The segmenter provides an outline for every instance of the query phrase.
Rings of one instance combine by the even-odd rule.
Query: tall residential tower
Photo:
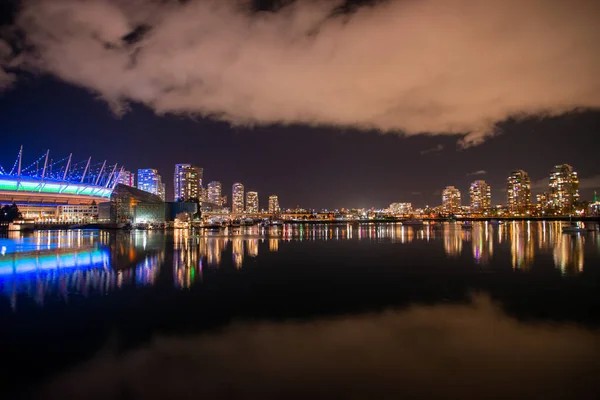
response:
[[[442,195],[442,205],[445,213],[450,214],[455,214],[459,212],[461,207],[461,194],[459,190],[453,186],[448,186],[443,190]]]
[[[174,181],[174,195],[175,201],[186,201],[192,199],[200,199],[201,195],[201,191],[203,174],[203,168],[189,164],[175,164]]]
[[[578,174],[573,169],[573,167],[567,164],[560,164],[562,165],[557,165],[551,170],[550,179],[549,205],[556,213],[567,215],[573,212],[574,205],[579,199],[579,185]]]
[[[239,183],[234,183],[232,187],[232,211],[231,209],[232,214],[240,214],[244,213],[244,188],[243,184]]]
[[[491,190],[489,185],[483,180],[477,180],[472,183],[470,187],[470,208],[472,213],[483,214],[490,211],[491,205]]]
[[[525,171],[521,170],[514,170],[507,179],[507,201],[508,209],[511,214],[523,215],[527,213],[529,210],[531,202],[531,186],[530,179]]]
[[[162,177],[158,173],[157,169],[146,168],[148,169],[138,169],[138,179],[137,188],[144,191],[154,194],[158,196],[164,201],[165,199],[165,186],[162,181]]]

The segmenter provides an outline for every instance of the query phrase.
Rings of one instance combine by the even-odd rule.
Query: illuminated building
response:
[[[442,195],[442,206],[445,213],[450,214],[454,214],[459,212],[461,208],[461,194],[459,190],[453,186],[448,186],[443,190]]]
[[[128,186],[135,187],[135,182],[134,184],[135,178],[135,174],[130,171],[121,171],[118,176],[118,178],[117,182]]]
[[[518,215],[522,215],[527,213],[530,207],[531,201],[531,188],[530,179],[525,171],[521,170],[514,170],[507,180],[507,204],[509,213]]]
[[[562,165],[557,165],[551,170],[549,188],[550,186],[549,201],[549,206],[559,214],[568,214],[573,212],[574,204],[579,200],[579,182],[577,172],[575,172],[571,166],[567,164],[560,164]]]
[[[389,209],[390,213],[396,215],[400,215],[411,214],[413,210],[412,209],[412,204],[410,203],[394,203],[390,204]]]
[[[191,199],[200,199],[201,194],[200,190],[202,186],[203,172],[203,168],[189,164],[176,164],[174,174],[174,195],[175,201],[187,201]]]
[[[477,180],[472,183],[470,187],[470,210],[472,213],[483,214],[489,212],[491,205],[491,190],[489,185],[483,180]]]
[[[589,214],[593,216],[599,216],[600,214],[600,201],[597,195],[596,191],[595,190],[592,203],[590,203],[589,208]]]
[[[211,203],[218,205],[222,205],[221,200],[222,202],[222,187],[220,182],[217,181],[213,181],[208,184],[208,202]]]
[[[278,197],[277,195],[271,195],[270,197],[269,195],[268,212],[271,214],[276,214],[280,212],[280,208],[279,204]]]
[[[543,193],[536,195],[536,208],[538,212],[542,212],[542,213],[548,210],[549,206],[550,196],[548,192],[543,192]]]
[[[254,191],[249,191],[246,195],[246,212],[250,214],[254,214],[258,213],[259,209],[259,204],[258,193]]]
[[[200,186],[199,191],[199,200],[202,202],[208,202],[208,191],[206,187]]]
[[[71,222],[86,223],[93,222],[97,221],[98,217],[98,204],[85,205],[81,205],[63,205],[58,207],[58,220],[62,222]]]
[[[147,169],[138,169],[138,179],[137,188],[146,192],[154,194],[161,198],[164,202],[165,196],[165,186],[162,181],[162,177],[158,173],[157,169]]]
[[[232,187],[232,214],[242,214],[244,211],[244,186],[240,183],[234,183]]]

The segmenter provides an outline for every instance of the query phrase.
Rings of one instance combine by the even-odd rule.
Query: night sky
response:
[[[187,111],[189,105],[173,111],[174,98],[164,95],[145,101],[134,91],[126,95],[130,109],[118,117],[108,105],[106,82],[79,81],[49,66],[44,69],[21,63],[17,56],[27,53],[20,37],[11,30],[16,19],[15,7],[4,7],[2,19],[4,28],[0,32],[13,47],[11,55],[0,56],[0,66],[16,77],[0,94],[0,165],[10,168],[21,144],[25,149],[25,159],[32,161],[49,148],[58,158],[73,152],[75,159],[106,160],[124,165],[126,169],[157,168],[167,185],[167,197],[172,198],[172,176],[174,163],[192,163],[204,167],[204,182],[221,181],[226,195],[231,199],[231,184],[238,181],[259,192],[261,207],[266,207],[268,194],[278,194],[282,207],[326,208],[387,206],[392,202],[411,202],[416,206],[441,204],[441,190],[448,185],[456,185],[463,193],[463,204],[467,204],[469,183],[476,179],[484,179],[491,185],[493,204],[505,203],[504,181],[512,169],[523,169],[528,172],[538,193],[542,188],[554,163],[569,163],[580,173],[582,199],[590,199],[594,189],[600,190],[600,167],[597,137],[600,130],[600,113],[597,109],[598,81],[581,82],[582,92],[595,92],[590,98],[570,91],[571,103],[543,104],[553,116],[538,117],[530,99],[522,99],[524,117],[516,120],[498,110],[490,114],[497,135],[486,139],[485,135],[466,138],[477,143],[464,149],[464,134],[473,131],[478,118],[462,113],[458,131],[442,129],[446,134],[420,134],[438,125],[412,120],[405,125],[399,120],[384,118],[354,122],[345,117],[346,109],[337,103],[336,117],[328,121],[327,113],[289,118],[275,117],[275,121],[261,110],[235,108],[236,117],[218,117],[227,121],[217,121],[206,103]],[[284,109],[306,111],[287,97],[274,97]],[[583,60],[581,65],[599,67],[595,57]],[[237,117],[253,118],[253,122],[238,124]],[[561,93],[543,92],[541,99]],[[225,104],[221,113],[235,112]],[[255,79],[268,79],[256,72]],[[440,128],[447,123],[439,120]]]

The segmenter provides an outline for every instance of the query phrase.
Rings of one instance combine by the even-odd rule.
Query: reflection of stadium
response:
[[[117,165],[107,165],[106,161],[92,164],[91,158],[80,162],[72,162],[72,155],[55,161],[48,151],[32,162],[24,163],[22,146],[11,169],[6,169],[0,164],[0,205],[14,203],[18,205],[25,218],[53,221],[58,220],[58,206],[91,206],[98,203],[109,201],[113,189],[122,170],[118,170]]]

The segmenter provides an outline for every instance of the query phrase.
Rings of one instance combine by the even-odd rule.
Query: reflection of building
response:
[[[222,205],[221,200],[222,202],[222,187],[220,182],[216,181],[213,181],[208,184],[208,202],[218,205]]]
[[[470,187],[470,209],[472,213],[483,214],[489,211],[491,206],[491,193],[490,186],[483,180],[477,180],[472,183]]]
[[[244,240],[241,238],[237,237],[232,240],[232,258],[234,265],[238,269],[242,267],[243,263],[244,255]]]
[[[253,257],[257,257],[258,255],[258,251],[259,243],[258,239],[251,239],[247,240],[247,248],[248,256]]]
[[[562,234],[556,236],[556,243],[553,250],[553,254],[555,266],[561,270],[563,274],[575,274],[583,271],[584,261],[584,237],[581,235],[568,235]]]
[[[457,257],[461,255],[462,251],[462,231],[461,227],[454,224],[444,225],[444,249],[447,255],[453,257]]]
[[[258,193],[254,191],[249,191],[246,195],[246,212],[250,214],[254,214],[258,213],[259,209],[259,206]]]
[[[135,178],[135,174],[130,171],[121,171],[119,174],[118,179],[118,183],[120,183],[128,186],[135,187],[135,182],[134,184]]]
[[[279,239],[277,238],[270,238],[269,241],[269,251],[274,252],[278,252],[279,248]]]
[[[450,214],[455,214],[460,212],[461,206],[461,194],[459,190],[453,186],[448,186],[443,190],[442,195],[442,206],[445,213]]]
[[[174,195],[175,201],[184,201],[192,199],[200,199],[201,195],[200,190],[201,186],[202,188],[203,168],[189,164],[176,164],[174,174]]]
[[[278,197],[277,195],[270,195],[269,197],[268,210],[270,214],[277,214],[280,212],[280,208],[279,204]]]
[[[390,204],[389,209],[390,213],[396,215],[402,215],[411,214],[412,212],[412,204],[410,203],[394,203]]]
[[[512,222],[509,226],[512,262],[513,268],[523,269],[527,269],[530,267],[534,260],[535,245],[531,233],[531,225],[530,220],[526,222]]]
[[[240,183],[234,183],[232,187],[232,210],[231,210],[233,214],[242,214],[244,211],[244,186]]]
[[[525,171],[521,170],[516,170],[511,173],[507,180],[507,203],[509,212],[513,214],[526,214],[529,209],[531,202],[531,190],[530,179]]]
[[[158,196],[164,201],[165,197],[165,186],[163,182],[161,177],[156,169],[138,169],[138,181],[137,188],[146,192],[151,193]]]
[[[490,225],[486,223],[475,223],[473,229],[472,246],[473,256],[477,264],[487,265],[492,257],[494,247],[493,240],[493,236]]]
[[[567,214],[572,213],[575,202],[577,202],[579,198],[579,182],[577,172],[575,172],[571,166],[567,164],[562,164],[560,165],[556,165],[552,170],[550,176],[550,188],[549,199],[550,207],[555,210],[558,214]]]

